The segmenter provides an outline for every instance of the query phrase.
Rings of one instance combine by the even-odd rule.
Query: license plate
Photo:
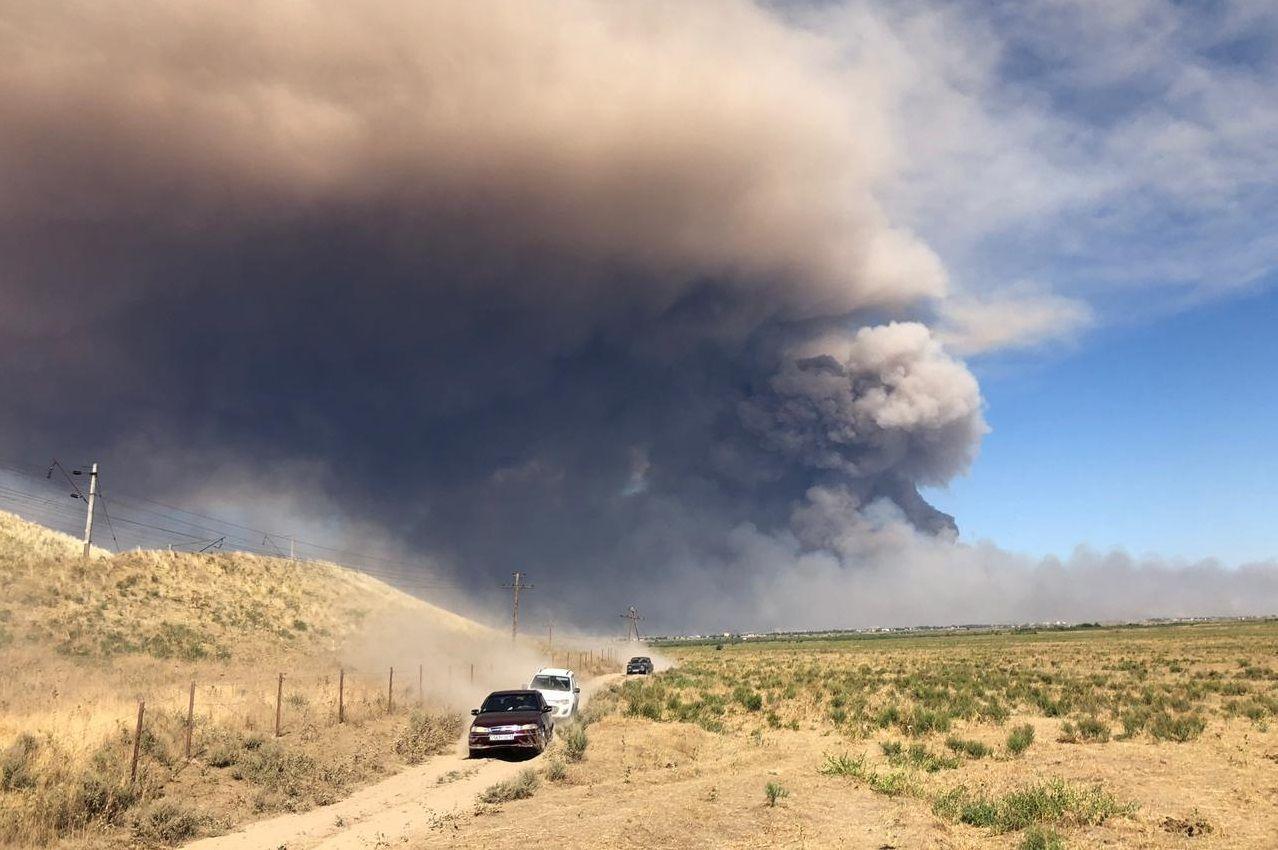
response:
[[[493,734],[489,736],[490,741],[498,742],[513,741],[516,737],[512,734]]]

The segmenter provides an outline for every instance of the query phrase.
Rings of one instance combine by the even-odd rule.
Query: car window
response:
[[[571,689],[570,681],[567,677],[547,675],[536,675],[532,681],[531,687],[540,690],[567,691]]]
[[[538,711],[543,703],[539,693],[520,693],[518,694],[492,694],[484,702],[481,708],[481,712]]]

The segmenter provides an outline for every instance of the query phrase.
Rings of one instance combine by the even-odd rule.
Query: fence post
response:
[[[143,729],[145,700],[139,699],[136,729],[133,744],[130,773],[130,780],[132,784],[136,782],[138,762],[139,758],[141,736]]]
[[[185,738],[185,757],[188,762],[191,758],[192,748],[192,739],[194,715],[194,708],[196,685],[192,680],[190,687],[188,709],[188,713]]]
[[[345,723],[344,704],[344,667],[339,670],[339,688],[338,711],[338,720],[339,724]]]
[[[275,722],[275,737],[281,737],[281,720],[282,698],[282,691],[284,675],[281,671],[278,676],[277,693],[277,700]]]
[[[474,665],[472,661],[470,664],[470,683],[473,684],[474,682]]]
[[[394,669],[392,665],[389,672],[388,695],[388,706],[387,713],[389,714],[393,713],[393,689]]]

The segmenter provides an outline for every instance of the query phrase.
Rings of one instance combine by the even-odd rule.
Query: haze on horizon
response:
[[[1081,548],[1065,559],[1018,554],[962,535],[963,524],[925,499],[964,475],[981,476],[980,443],[999,423],[975,376],[1069,357],[1102,336],[1272,290],[1276,264],[1278,12],[1243,1],[1211,14],[1151,0],[1121,6],[1059,0],[996,10],[977,3],[547,2],[265,2],[239,5],[104,2],[76,8],[16,0],[0,10],[0,376],[0,459],[40,462],[52,455],[103,460],[118,489],[417,561],[483,600],[517,567],[535,576],[544,609],[587,626],[612,626],[626,604],[641,605],[652,630],[682,631],[1278,613],[1278,560],[1236,565]],[[1203,495],[1203,522],[1230,508]],[[1048,506],[1056,481],[1033,484]]]

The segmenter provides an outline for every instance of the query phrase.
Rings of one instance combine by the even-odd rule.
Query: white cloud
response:
[[[957,295],[942,302],[939,308],[941,321],[938,336],[950,351],[963,356],[979,355],[999,350],[1037,347],[1045,344],[1070,340],[1093,323],[1095,317],[1091,308],[1083,301],[1059,296],[1034,285],[1018,285],[1006,290],[985,295]]]

